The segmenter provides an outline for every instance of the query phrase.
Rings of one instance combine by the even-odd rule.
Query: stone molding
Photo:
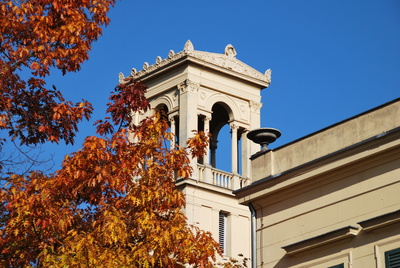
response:
[[[139,79],[145,75],[182,58],[189,56],[196,59],[201,60],[219,67],[229,70],[269,83],[271,82],[271,70],[269,69],[263,74],[237,59],[236,58],[237,53],[233,46],[230,44],[226,46],[224,54],[206,52],[194,50],[194,46],[190,40],[188,40],[185,45],[183,51],[176,53],[172,50],[170,50],[167,59],[162,59],[159,55],[157,58],[155,64],[149,65],[146,61],[144,64],[142,70],[138,71],[133,68],[129,76],[125,78],[120,74],[120,83],[127,83],[132,79],[134,80]]]
[[[301,252],[323,246],[324,245],[348,238],[351,238],[355,236],[359,233],[359,228],[354,226],[346,226],[346,227],[336,230],[314,237],[282,247],[288,255],[292,255],[297,254]]]

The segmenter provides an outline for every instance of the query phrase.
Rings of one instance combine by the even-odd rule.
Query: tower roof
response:
[[[154,75],[167,69],[169,69],[183,62],[187,61],[199,64],[218,71],[258,84],[264,87],[268,87],[271,81],[271,71],[269,68],[264,74],[249,66],[236,58],[237,53],[232,45],[227,45],[223,54],[217,53],[213,53],[195,50],[192,43],[189,39],[185,45],[183,51],[176,53],[172,50],[170,50],[167,58],[163,59],[159,56],[156,59],[156,63],[151,65],[147,62],[144,63],[142,70],[138,71],[133,67],[130,74],[127,78],[121,73],[119,73],[119,83],[125,83],[132,80],[143,80],[150,76]]]

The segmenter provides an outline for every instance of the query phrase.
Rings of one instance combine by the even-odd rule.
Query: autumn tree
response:
[[[81,120],[89,118],[93,108],[89,102],[84,101],[74,104],[64,99],[60,91],[54,86],[48,87],[44,79],[55,69],[59,69],[63,74],[79,70],[82,63],[88,59],[88,53],[92,44],[102,34],[102,27],[109,23],[107,13],[116,0],[0,0],[0,130],[6,133],[0,141],[0,156],[2,145],[6,142],[14,141],[19,145],[34,145],[48,141],[57,143],[62,140],[66,143],[73,143],[78,124]],[[0,170],[5,162],[0,159]]]
[[[98,122],[97,130],[99,135],[86,138],[81,150],[66,157],[60,170],[50,175],[35,170],[26,176],[14,174],[6,178],[7,184],[1,185],[0,200],[0,267],[178,267],[188,263],[200,267],[210,267],[219,247],[210,234],[187,225],[183,210],[185,203],[184,195],[175,186],[175,178],[188,178],[192,171],[188,161],[190,156],[201,156],[204,152],[206,138],[203,133],[198,133],[188,141],[188,148],[166,149],[163,143],[173,137],[167,132],[168,124],[159,116],[147,118],[138,126],[132,125],[131,118],[132,112],[142,112],[148,109],[148,102],[144,96],[145,86],[132,80],[127,85],[119,85],[111,96],[109,105],[110,119]],[[79,70],[81,63],[87,59],[91,45],[101,34],[101,27],[108,24],[107,12],[116,0],[32,0],[8,1],[0,0],[0,129],[8,135],[2,142],[13,141],[23,145],[33,145],[43,143],[47,141],[73,143],[78,123],[91,115],[92,107],[86,100],[75,104],[64,99],[60,91],[54,86],[48,87],[44,79],[56,68],[64,73]]]
[[[126,85],[119,85],[111,96],[108,111],[111,115],[110,121],[99,121],[97,128],[100,137],[87,137],[82,149],[66,157],[60,170],[50,177],[35,171],[27,178],[15,175],[11,178],[7,188],[1,192],[1,199],[5,205],[1,215],[2,220],[0,243],[1,252],[0,265],[12,267],[38,266],[53,267],[183,267],[185,263],[201,267],[212,267],[216,253],[220,251],[218,244],[212,239],[211,234],[188,225],[183,210],[185,203],[185,196],[175,185],[176,178],[188,178],[191,174],[190,157],[204,155],[207,139],[205,133],[197,133],[188,142],[188,148],[165,149],[165,142],[174,138],[168,131],[168,124],[161,115],[146,118],[138,125],[132,125],[132,112],[143,112],[149,107],[147,100],[144,96],[145,86],[137,82],[133,82]]]

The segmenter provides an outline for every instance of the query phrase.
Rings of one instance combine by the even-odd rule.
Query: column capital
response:
[[[229,125],[231,129],[232,130],[236,131],[240,128],[239,127],[235,122],[230,122]]]
[[[204,119],[205,124],[207,122],[210,122],[212,118],[210,117],[212,116],[204,116],[203,121]]]
[[[250,104],[250,107],[251,111],[255,112],[259,112],[262,107],[263,104],[260,102],[258,102],[251,100],[249,106]]]
[[[199,90],[200,86],[200,84],[192,81],[188,79],[185,80],[177,85],[177,86],[181,93],[184,93],[189,91],[193,92],[197,92]]]

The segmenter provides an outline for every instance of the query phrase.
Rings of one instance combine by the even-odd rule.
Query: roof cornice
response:
[[[187,61],[202,65],[215,70],[232,75],[245,80],[268,87],[271,81],[271,70],[269,69],[263,74],[251,67],[236,58],[236,52],[233,46],[229,44],[225,48],[225,53],[223,54],[206,52],[194,50],[193,44],[188,40],[185,45],[183,51],[176,53],[171,49],[167,58],[163,59],[159,56],[157,58],[155,64],[151,65],[145,62],[141,71],[137,71],[134,67],[131,71],[130,75],[126,77],[121,73],[119,73],[119,81],[121,84],[136,80],[141,80],[166,69],[169,69],[168,66],[172,67],[185,61]]]

